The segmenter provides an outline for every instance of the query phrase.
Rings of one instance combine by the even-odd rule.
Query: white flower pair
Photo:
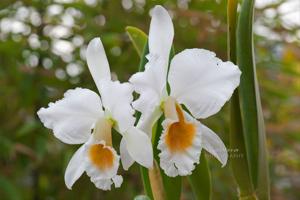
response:
[[[213,155],[225,166],[227,159],[227,152],[223,143],[215,133],[195,119],[208,117],[218,112],[221,108],[230,98],[235,88],[239,85],[240,69],[230,62],[223,62],[215,56],[213,52],[201,49],[187,49],[174,56],[168,69],[170,52],[174,34],[172,21],[166,10],[160,6],[156,6],[153,11],[149,34],[149,53],[145,71],[134,74],[127,83],[120,83],[116,81],[111,81],[109,65],[100,38],[94,38],[87,47],[87,60],[89,69],[100,93],[100,97],[94,92],[87,89],[77,88],[66,92],[63,99],[54,103],[50,103],[48,108],[39,109],[38,115],[46,127],[52,129],[56,137],[67,144],[83,144],[73,156],[66,170],[65,177],[66,186],[70,188],[85,170],[98,189],[109,190],[113,182],[117,188],[122,184],[122,177],[117,174],[120,159],[112,145],[111,136],[111,128],[117,130],[122,136],[120,147],[120,157],[124,169],[128,169],[135,161],[148,168],[152,167],[153,159],[151,140],[152,127],[163,114],[165,118],[163,125],[164,129],[157,148],[162,152],[159,154],[161,167],[168,176],[189,175],[195,167],[195,163],[199,163],[201,149],[205,149]],[[138,126],[134,127],[134,108],[142,113]],[[133,99],[132,94],[133,90],[140,94],[139,98],[132,103]],[[170,87],[170,93],[167,92],[167,83]],[[183,110],[182,105],[187,109]]]

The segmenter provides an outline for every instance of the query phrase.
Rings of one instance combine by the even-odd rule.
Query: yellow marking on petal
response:
[[[113,153],[110,149],[106,147],[102,144],[95,144],[91,146],[89,150],[89,156],[92,163],[100,169],[103,170],[111,168],[113,165],[114,157]]]
[[[166,144],[171,152],[185,151],[188,148],[193,144],[193,142],[196,132],[196,128],[194,124],[193,123],[189,123],[185,121],[184,114],[180,105],[176,103],[176,111],[178,119],[178,122],[173,123],[168,126],[166,135],[165,140]]]

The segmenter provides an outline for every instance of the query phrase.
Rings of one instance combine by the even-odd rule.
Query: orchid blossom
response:
[[[145,71],[136,73],[130,78],[129,82],[133,84],[135,91],[140,94],[139,98],[133,102],[133,107],[141,113],[141,119],[137,125],[151,136],[153,124],[164,114],[163,129],[157,148],[161,151],[159,155],[161,167],[167,175],[173,177],[190,175],[195,167],[199,162],[202,148],[208,151],[220,161],[223,166],[226,164],[228,156],[226,148],[218,135],[195,119],[202,119],[211,116],[219,111],[222,107],[230,98],[234,90],[239,84],[241,72],[237,66],[230,62],[224,62],[216,57],[215,53],[202,49],[187,49],[174,56],[169,65],[169,56],[171,49],[174,33],[172,21],[167,11],[162,6],[156,6],[153,10],[148,39],[149,47],[149,54],[145,57],[149,60],[145,67]],[[167,91],[167,85],[170,85],[170,92]]]
[[[76,152],[71,159],[67,167],[65,174],[65,181],[66,185],[70,190],[74,183],[85,171],[97,188],[109,191],[113,182],[119,188],[123,180],[121,175],[117,175],[120,157],[113,147],[111,131],[113,128],[122,135],[120,147],[121,160],[124,168],[127,169],[133,162],[133,160],[146,167],[151,167],[153,163],[153,155],[151,142],[147,134],[134,127],[135,118],[133,117],[134,111],[131,105],[133,98],[132,94],[133,90],[132,86],[128,83],[123,83],[111,80],[110,70],[106,55],[100,38],[95,38],[88,44],[86,55],[88,66],[94,80],[101,96],[90,90],[81,88],[69,90],[64,94],[64,98],[54,103],[50,103],[48,108],[41,108],[38,112],[38,116],[46,127],[53,130],[54,136],[63,142],[69,144],[83,144]]]

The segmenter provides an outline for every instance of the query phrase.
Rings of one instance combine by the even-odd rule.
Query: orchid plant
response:
[[[214,52],[203,49],[185,49],[171,58],[171,52],[174,35],[174,30],[171,17],[162,6],[155,6],[152,11],[152,17],[149,30],[148,45],[149,53],[143,55],[142,59],[147,59],[145,70],[134,74],[130,77],[129,82],[123,83],[112,81],[108,61],[100,38],[96,38],[90,41],[86,52],[87,64],[100,95],[88,89],[78,88],[69,90],[64,94],[64,98],[38,111],[38,115],[45,127],[52,129],[55,137],[67,144],[82,144],[70,160],[65,173],[65,182],[69,190],[85,171],[97,188],[104,190],[110,190],[113,183],[116,187],[120,187],[123,181],[122,175],[118,175],[119,160],[126,171],[135,161],[141,165],[149,169],[148,181],[159,182],[161,183],[151,183],[152,190],[163,190],[162,179],[156,161],[167,176],[171,177],[191,175],[197,164],[201,165],[200,160],[201,151],[204,149],[218,159],[223,166],[227,164],[228,155],[225,145],[216,133],[204,125],[201,120],[216,114],[232,96],[235,89],[239,86],[241,73],[239,67],[230,61],[225,62],[218,58]],[[151,141],[153,129],[160,122],[163,118],[162,124],[163,130],[158,133],[159,138],[158,145]],[[112,139],[112,129],[121,134],[122,138],[119,145],[120,157],[116,151]],[[153,192],[154,199],[165,199],[163,192]],[[237,1],[229,1],[229,5],[237,8]],[[231,30],[231,41],[235,40],[235,30]],[[159,151],[158,157],[154,156],[152,147]],[[138,99],[133,99],[133,92],[139,93]],[[136,120],[134,112],[138,112],[142,115]],[[255,194],[250,193],[251,199],[256,199]],[[238,169],[239,165],[234,162],[233,167]],[[234,93],[234,98],[239,100],[238,94]],[[241,116],[239,107],[235,107],[237,112]],[[242,166],[248,165],[245,158]],[[143,45],[147,40],[144,33]],[[251,174],[245,169],[245,175]],[[236,20],[232,17],[230,23]],[[246,192],[249,197],[248,187]],[[237,13],[231,13],[233,17]],[[239,185],[244,186],[238,180]],[[240,186],[242,193],[244,188]],[[250,83],[249,87],[254,88]]]

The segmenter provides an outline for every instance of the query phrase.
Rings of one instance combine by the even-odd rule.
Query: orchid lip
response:
[[[102,144],[93,144],[95,145],[91,145],[89,149],[89,157],[91,161],[95,166],[101,170],[105,170],[108,169],[112,167],[114,162],[114,156],[111,150],[104,145]]]
[[[167,128],[166,136],[165,138],[165,142],[167,146],[171,152],[182,152],[186,150],[193,145],[193,141],[195,137],[196,133],[196,128],[194,124],[186,121],[185,118],[182,107],[178,104],[174,98],[170,97],[168,97],[165,102],[164,105],[164,113],[166,118],[169,119],[174,120],[174,122],[170,124]]]

